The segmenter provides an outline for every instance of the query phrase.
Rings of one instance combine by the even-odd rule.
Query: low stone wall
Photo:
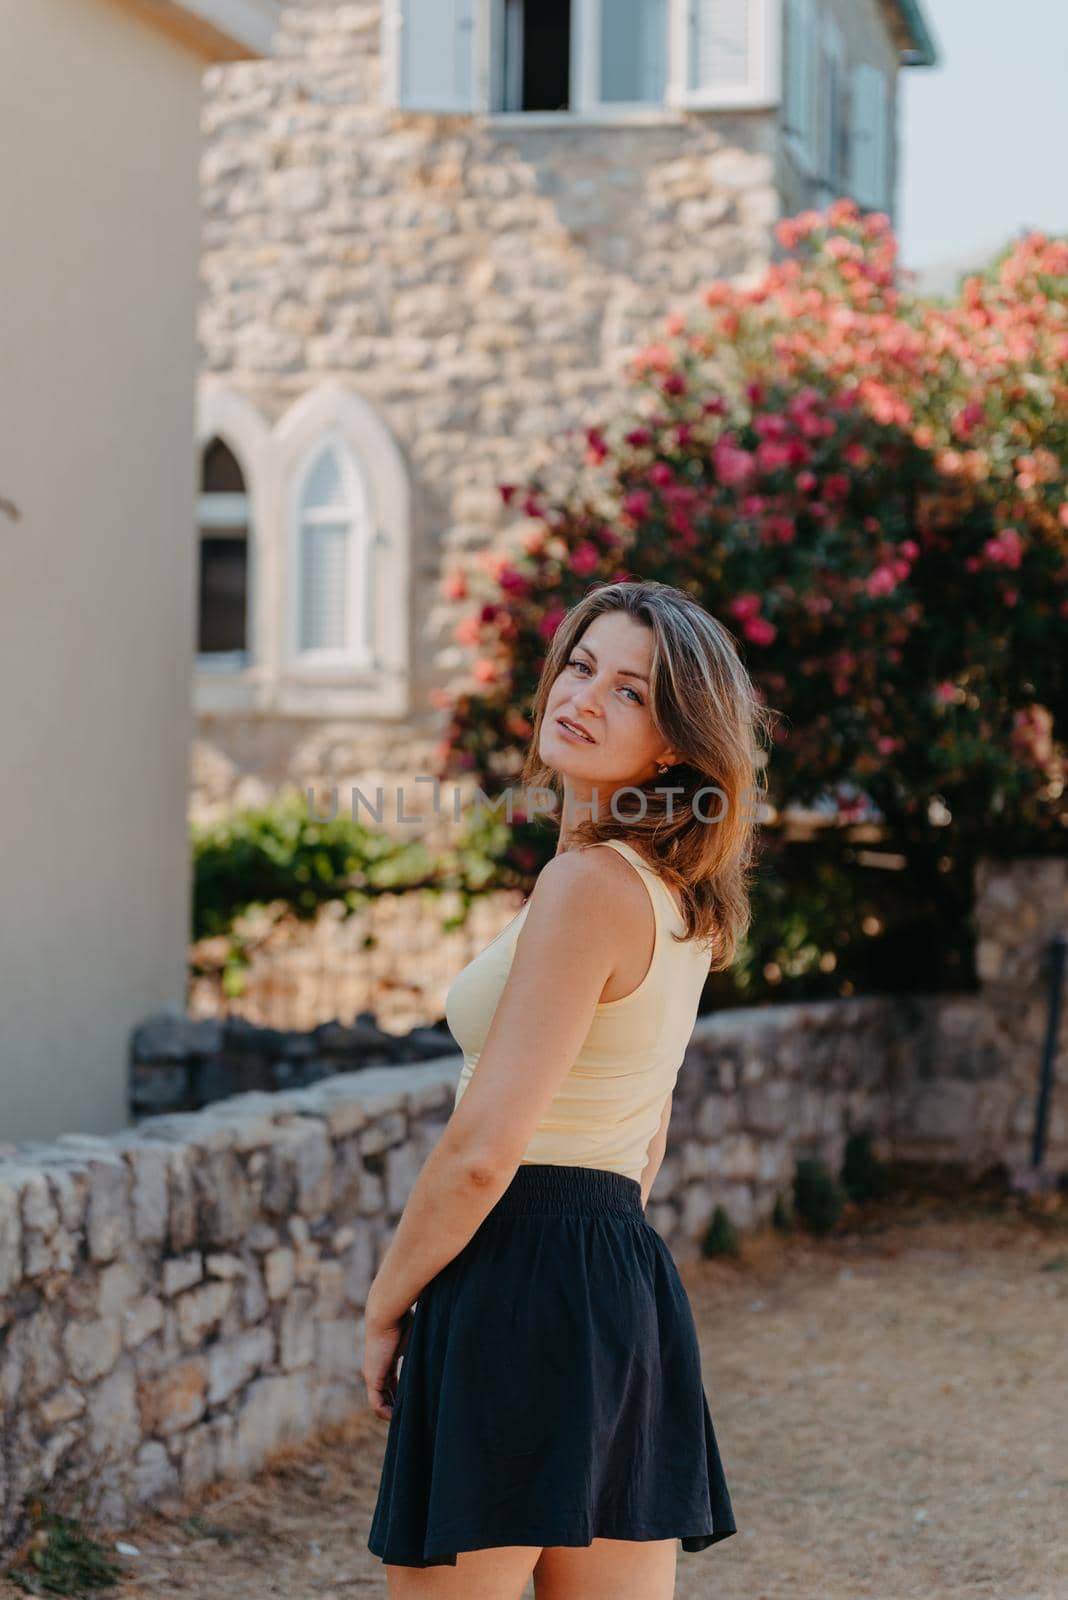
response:
[[[452,1051],[434,1061],[344,1073],[298,1091],[244,1094],[185,1115],[154,1117],[108,1139],[71,1135],[51,1144],[0,1147],[0,1546],[19,1536],[30,1491],[47,1486],[54,1505],[115,1525],[140,1504],[255,1471],[270,1450],[367,1401],[360,1371],[365,1295],[418,1173],[451,1113],[461,1059]],[[1027,1158],[1047,1005],[1045,956],[1052,932],[1068,924],[1068,862],[1022,863],[984,880],[979,922],[983,990],[973,995],[863,998],[725,1012],[699,1020],[678,1077],[667,1151],[646,1212],[681,1262],[694,1254],[717,1202],[741,1228],[767,1218],[801,1155],[820,1156],[836,1171],[850,1129],[870,1128],[877,1155],[1013,1163]],[[1068,1166],[1068,1041],[1059,1048],[1047,1157],[1053,1168]]]

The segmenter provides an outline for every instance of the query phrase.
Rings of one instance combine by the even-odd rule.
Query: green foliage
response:
[[[10,1567],[6,1575],[25,1593],[36,1595],[80,1596],[87,1590],[113,1587],[124,1577],[123,1569],[116,1561],[110,1548],[89,1536],[77,1521],[46,1509],[40,1501],[34,1501],[31,1507],[32,1533],[23,1555],[23,1564]]]
[[[726,1255],[736,1257],[740,1254],[740,1245],[738,1233],[723,1205],[717,1204],[703,1237],[701,1245],[702,1256],[709,1257]]]
[[[816,1158],[799,1158],[796,1164],[793,1186],[793,1200],[795,1211],[810,1232],[819,1235],[830,1234],[839,1218],[844,1204],[845,1196],[822,1160]]]
[[[891,1191],[892,1183],[889,1168],[875,1156],[872,1146],[872,1134],[868,1128],[850,1132],[846,1142],[839,1177],[842,1186],[849,1199],[857,1203],[884,1197]]]
[[[341,815],[326,822],[312,815],[306,796],[289,790],[263,807],[239,809],[209,824],[192,823],[190,832],[193,863],[193,940],[223,939],[225,952],[210,963],[193,962],[193,973],[213,972],[226,996],[240,995],[254,945],[265,937],[262,926],[250,932],[243,919],[271,926],[289,915],[309,922],[328,901],[342,905],[347,918],[379,894],[457,891],[461,907],[455,915],[441,918],[443,933],[462,923],[472,902],[481,892],[519,885],[539,858],[504,820],[488,810],[472,819],[453,848],[435,855],[417,839],[399,839]]]

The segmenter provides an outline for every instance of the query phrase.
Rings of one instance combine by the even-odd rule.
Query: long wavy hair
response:
[[[599,800],[597,817],[576,818],[572,830],[578,847],[613,838],[631,843],[665,882],[679,890],[686,927],[679,942],[694,938],[709,945],[711,972],[729,968],[751,920],[750,889],[755,860],[755,831],[765,787],[759,775],[766,764],[765,741],[778,714],[766,707],[742,664],[733,634],[689,595],[673,586],[651,580],[603,584],[593,589],[567,612],[552,636],[533,702],[532,731],[521,774],[524,786],[552,791],[561,809],[565,792],[561,775],[543,763],[537,751],[550,690],[594,617],[620,610],[651,630],[650,708],[656,727],[680,758],[665,773],[620,793],[614,811]]]

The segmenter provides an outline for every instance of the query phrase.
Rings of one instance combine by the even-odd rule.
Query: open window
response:
[[[198,505],[199,547],[198,611],[198,653],[206,665],[242,665],[246,659],[249,582],[250,512],[244,476],[235,455],[221,437],[213,437],[202,452],[200,493]]]
[[[777,97],[779,0],[386,0],[386,49],[399,105],[415,110],[604,115],[668,105],[710,109],[768,105]]]

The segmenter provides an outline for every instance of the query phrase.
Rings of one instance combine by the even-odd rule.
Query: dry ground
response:
[[[701,1261],[681,1268],[700,1329],[708,1394],[738,1520],[738,1535],[697,1554],[679,1551],[677,1600],[1068,1600],[1068,1203],[1044,1212],[972,1197],[938,1200],[930,1195],[856,1215],[852,1231],[824,1241],[767,1231],[745,1237],[740,1260]],[[365,1548],[387,1425],[367,1412],[315,1447],[287,1450],[255,1484],[221,1486],[172,1514],[148,1516],[121,1536],[139,1549],[114,1600],[349,1600],[387,1596],[383,1565]],[[0,1594],[18,1593],[0,1578]]]

